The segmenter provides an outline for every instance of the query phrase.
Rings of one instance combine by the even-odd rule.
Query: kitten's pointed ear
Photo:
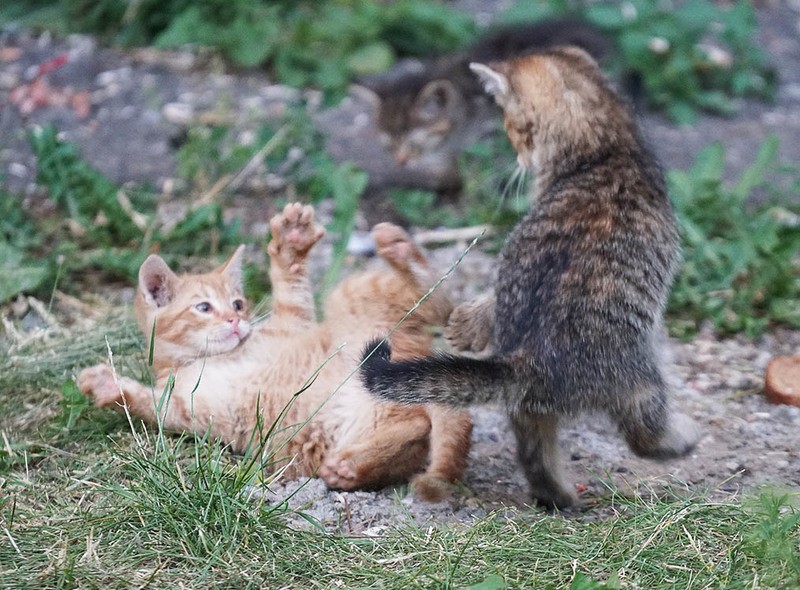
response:
[[[142,294],[147,305],[155,307],[162,307],[172,301],[175,294],[178,278],[176,274],[171,270],[163,259],[156,255],[150,255],[141,266],[139,272],[139,289]]]
[[[469,64],[471,71],[477,75],[484,87],[486,93],[497,98],[505,97],[509,91],[509,83],[507,77],[502,73],[484,64],[474,62]]]
[[[425,85],[418,95],[412,107],[416,118],[425,123],[431,123],[437,120],[456,114],[463,101],[462,96],[451,81],[444,79],[436,79]]]
[[[231,281],[240,288],[243,286],[243,278],[242,261],[245,245],[241,244],[224,264],[217,269],[217,271],[228,276]]]

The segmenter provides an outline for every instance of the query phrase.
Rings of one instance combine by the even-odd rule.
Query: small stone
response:
[[[346,249],[349,254],[357,256],[367,256],[374,255],[376,250],[376,245],[369,232],[357,231],[353,231],[349,237]]]
[[[179,125],[185,126],[190,123],[194,115],[194,109],[190,104],[184,103],[166,103],[162,109],[162,115],[168,122]]]
[[[26,297],[21,295],[16,298],[12,304],[12,312],[15,318],[20,319],[24,317],[28,312],[30,308],[29,302]]]
[[[25,178],[28,174],[28,168],[24,165],[20,163],[16,162],[11,162],[8,166],[8,171],[10,175],[21,178]]]

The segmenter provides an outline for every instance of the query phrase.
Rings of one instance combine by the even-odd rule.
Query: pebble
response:
[[[370,256],[375,254],[376,250],[376,245],[370,233],[365,231],[353,231],[349,237],[346,249],[349,254],[359,256]]]
[[[301,91],[295,88],[284,85],[276,84],[263,87],[260,92],[263,97],[269,101],[284,102],[297,102],[302,96]]]
[[[165,104],[162,109],[162,114],[165,120],[171,123],[183,126],[189,125],[194,115],[194,110],[191,104],[174,102]]]

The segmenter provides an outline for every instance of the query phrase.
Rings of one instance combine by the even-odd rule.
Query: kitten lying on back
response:
[[[444,355],[409,361],[390,361],[384,346],[361,367],[365,383],[372,393],[392,402],[464,405],[499,399],[507,408],[518,443],[518,454],[534,496],[543,505],[565,507],[576,500],[559,473],[557,432],[560,419],[585,410],[606,411],[615,421],[632,450],[640,455],[663,459],[687,454],[695,445],[699,434],[692,419],[672,409],[658,351],[663,312],[678,259],[678,232],[661,171],[643,143],[632,113],[587,53],[577,48],[563,48],[510,61],[472,67],[504,111],[504,125],[521,165],[535,174],[531,211],[515,226],[502,252],[494,295],[456,308],[447,327],[457,349],[478,351],[488,345],[491,353],[483,360]]]
[[[426,63],[408,62],[386,73],[361,80],[363,84],[375,92],[378,98],[377,123],[384,133],[397,162],[416,173],[426,172],[438,178],[438,185],[430,182],[424,188],[440,190],[457,189],[461,183],[457,159],[460,152],[494,130],[494,106],[489,104],[476,77],[469,70],[469,63],[505,60],[538,52],[560,45],[580,46],[600,60],[611,53],[611,42],[601,31],[586,21],[573,18],[561,18],[523,24],[502,26],[491,30],[462,52],[441,57]]]
[[[415,491],[424,499],[437,500],[446,490],[444,483],[460,478],[470,445],[471,421],[468,413],[434,406],[413,408],[379,403],[371,398],[356,377],[346,380],[357,365],[364,342],[393,328],[436,280],[425,258],[402,229],[390,224],[380,224],[372,231],[380,255],[391,265],[387,270],[350,276],[329,295],[322,323],[316,321],[306,262],[309,250],[325,233],[314,221],[312,208],[293,203],[271,221],[272,239],[268,247],[273,295],[272,314],[264,323],[251,324],[242,294],[241,246],[223,266],[205,275],[175,275],[159,256],[149,256],[140,269],[135,309],[140,328],[149,340],[155,324],[153,351],[154,389],[122,376],[116,381],[109,365],[101,364],[81,371],[78,381],[80,389],[99,406],[123,410],[152,423],[157,421],[156,409],[173,376],[175,385],[161,418],[166,429],[204,434],[208,431],[240,453],[258,442],[300,390],[282,422],[283,430],[269,442],[280,467],[291,460],[288,477],[319,475],[330,487],[343,489],[374,488],[414,478]],[[430,326],[444,323],[452,306],[438,291],[426,300],[391,336],[398,358],[409,358],[430,353]]]

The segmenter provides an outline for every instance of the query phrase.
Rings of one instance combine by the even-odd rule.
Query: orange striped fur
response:
[[[148,339],[155,325],[154,354],[155,389],[123,377],[115,382],[109,366],[99,365],[80,372],[79,387],[99,405],[122,409],[124,403],[133,415],[155,423],[157,406],[172,374],[176,381],[162,418],[165,428],[202,434],[209,431],[239,453],[261,448],[262,442],[288,477],[320,475],[330,487],[343,489],[376,488],[413,479],[415,490],[422,499],[438,500],[463,471],[470,444],[471,422],[468,411],[429,407],[407,407],[379,402],[369,395],[354,372],[366,342],[389,332],[436,280],[425,258],[401,228],[381,223],[373,232],[380,254],[390,265],[386,270],[355,275],[344,280],[328,297],[322,322],[316,320],[306,266],[307,253],[323,232],[314,222],[312,209],[293,203],[271,221],[273,238],[269,246],[273,292],[272,315],[262,323],[251,324],[242,289],[241,264],[242,247],[222,266],[207,274],[175,275],[159,257],[152,256],[142,265],[135,308],[140,327]],[[452,308],[446,297],[435,291],[391,336],[395,359],[429,355],[431,348],[431,326],[444,324]],[[290,406],[271,441],[259,441],[285,411]]]

